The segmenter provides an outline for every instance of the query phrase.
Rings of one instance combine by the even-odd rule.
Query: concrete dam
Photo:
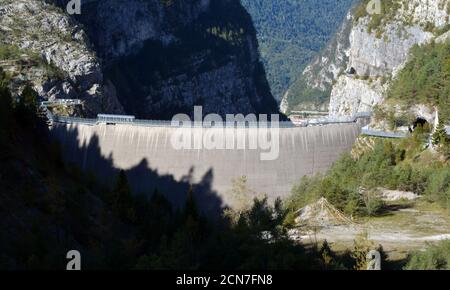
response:
[[[50,134],[60,142],[66,160],[77,164],[84,170],[93,172],[111,185],[114,181],[118,170],[125,170],[134,192],[151,194],[156,188],[175,204],[182,204],[190,186],[201,201],[201,207],[207,211],[228,206],[234,207],[243,201],[232,192],[233,180],[243,177],[247,178],[247,187],[253,191],[246,198],[250,199],[265,194],[272,200],[278,197],[285,198],[289,196],[293,185],[298,184],[303,176],[326,171],[344,152],[349,152],[361,130],[360,121],[353,122],[302,127],[279,127],[279,151],[278,158],[271,160],[261,160],[262,149],[253,150],[249,148],[229,150],[225,149],[187,149],[177,150],[171,145],[171,138],[180,128],[165,126],[148,126],[132,124],[119,124],[109,125],[100,123],[66,122],[54,122]],[[241,128],[224,128],[226,132],[245,138],[251,135],[256,128],[245,127]],[[203,128],[189,128],[189,134],[193,137]]]

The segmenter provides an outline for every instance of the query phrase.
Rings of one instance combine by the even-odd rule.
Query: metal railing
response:
[[[388,138],[404,138],[408,137],[408,134],[404,133],[394,133],[390,132],[378,131],[372,130],[362,129],[361,134],[369,136],[379,137]]]
[[[97,119],[93,119],[76,117],[69,117],[53,115],[52,121],[57,123],[72,124],[78,124],[95,125],[98,123]]]
[[[78,99],[56,99],[52,101],[43,101],[40,103],[42,107],[43,106],[48,107],[48,106],[61,105],[81,105],[82,103],[82,101]]]
[[[353,123],[357,121],[359,119],[365,118],[369,118],[372,116],[372,112],[358,112],[351,116],[329,116],[322,118],[313,119],[304,121],[305,122],[299,122],[301,126],[322,125],[330,124],[349,123]]]
[[[221,126],[222,127],[235,127],[239,128],[244,127],[248,128],[264,126],[265,127],[271,127],[273,123],[269,121],[265,124],[261,122],[238,122],[230,123],[225,121],[220,124],[215,123],[207,125],[201,122],[176,122],[164,120],[151,120],[135,119],[129,118],[134,116],[111,115],[111,119],[106,115],[99,114],[97,118],[91,118],[69,117],[53,115],[47,106],[56,105],[78,105],[82,103],[81,100],[73,99],[59,99],[54,101],[45,101],[41,102],[41,107],[46,111],[48,119],[53,122],[69,124],[73,124],[78,123],[83,124],[94,125],[103,123],[110,124],[124,124],[141,126],[156,127],[201,127],[208,128]],[[372,115],[371,112],[360,112],[352,116],[336,117],[327,117],[305,121],[300,124],[300,126],[310,126],[345,123],[354,123],[360,118],[368,118]],[[289,121],[278,122],[278,127],[283,128],[294,128],[299,126],[294,123]]]
[[[361,134],[369,136],[379,137],[386,138],[406,138],[411,134],[404,132],[389,132],[377,130],[373,130],[366,126],[367,127],[363,127],[361,131]]]
[[[81,104],[81,100],[62,100],[41,102],[41,107],[50,121],[58,123],[69,124],[75,124],[96,125],[102,123],[123,124],[152,127],[189,127],[193,128],[197,127],[206,128],[217,127],[219,124],[213,123],[208,126],[201,122],[199,123],[193,121],[189,122],[181,122],[162,120],[153,120],[135,119],[131,122],[129,117],[124,119],[121,118],[105,119],[105,115],[98,115],[102,117],[92,118],[69,117],[53,115],[47,106],[56,104],[73,105]],[[362,118],[371,118],[372,112],[359,112],[351,116],[337,117],[328,117],[310,120],[300,123],[302,127],[310,126],[345,123],[353,123]],[[361,134],[369,136],[388,138],[406,138],[411,134],[404,132],[389,132],[369,129],[367,125],[361,129]],[[230,123],[225,121],[219,126],[230,128],[230,127],[243,128],[256,128],[260,127],[262,123],[258,122],[238,122]],[[278,128],[294,128],[300,126],[288,121],[278,122]],[[271,127],[271,122],[267,122],[263,127]],[[446,131],[450,136],[450,126],[446,126]]]
[[[289,115],[321,115],[325,116],[329,114],[329,112],[327,111],[293,111],[289,112],[292,113]]]
[[[411,134],[407,132],[388,132],[376,130],[372,130],[367,126],[362,128],[361,134],[371,136],[389,138],[406,138],[410,136],[411,136]],[[449,135],[450,137],[450,126],[445,126],[446,132],[447,130],[447,135]]]

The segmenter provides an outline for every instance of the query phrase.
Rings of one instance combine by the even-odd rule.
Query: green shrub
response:
[[[367,8],[371,0],[363,0],[355,10],[355,22],[357,22],[362,18],[369,17],[368,29],[368,33],[375,32],[378,38],[381,38],[383,31],[383,27],[389,22],[393,20],[398,10],[402,6],[401,0],[387,0],[381,1],[381,13],[369,15],[367,12]]]
[[[444,122],[450,122],[450,40],[445,43],[432,43],[421,46],[413,46],[411,58],[395,80],[393,82],[388,94],[389,98],[398,100],[409,106],[420,103],[429,105],[431,107],[438,107],[441,116],[444,116]]]
[[[0,45],[0,60],[5,60],[16,59],[20,57],[21,53],[20,49],[16,46],[10,45],[1,44],[3,45]]]
[[[406,270],[450,270],[450,240],[445,240],[436,245],[431,245],[426,251],[422,252],[416,252],[412,253],[408,259],[408,263],[405,267]]]
[[[450,169],[447,167],[434,170],[433,174],[430,174],[427,180],[428,181],[425,188],[425,193],[430,199],[435,201],[439,201],[446,205],[448,197],[447,194],[450,188]]]
[[[365,153],[358,159],[354,159],[348,154],[341,157],[328,171],[325,175],[318,175],[314,177],[304,177],[299,185],[295,186],[288,207],[293,212],[309,203],[316,201],[321,197],[325,197],[337,208],[349,215],[371,216],[379,214],[385,205],[376,193],[379,187],[409,191],[424,195],[432,201],[439,201],[446,207],[450,183],[450,170],[448,165],[439,161],[432,159],[422,163],[415,160],[421,153],[423,142],[412,137],[401,141],[377,140],[373,150]]]
[[[378,215],[385,206],[385,204],[380,195],[377,191],[368,191],[363,194],[364,206],[364,210],[365,210],[364,214],[368,216],[374,216]]]

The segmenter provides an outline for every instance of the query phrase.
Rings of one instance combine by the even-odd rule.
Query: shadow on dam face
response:
[[[247,180],[247,186],[259,195],[266,195],[271,202],[278,197],[285,198],[289,196],[293,185],[299,182],[304,175],[311,175],[326,171],[341,154],[350,150],[360,132],[361,127],[358,123],[335,124],[302,128],[279,128],[279,157],[271,161],[264,161],[260,158],[262,150],[243,149],[227,150],[209,150],[205,149],[179,150],[174,149],[170,139],[177,129],[172,127],[151,127],[131,125],[102,125],[64,124],[55,123],[50,134],[60,142],[65,160],[78,165],[82,170],[92,172],[102,181],[112,185],[119,170],[126,172],[134,193],[152,194],[156,189],[163,194],[176,206],[184,205],[187,194],[192,185],[199,207],[206,214],[220,213],[225,206],[234,207],[243,197],[237,197],[231,192],[233,179],[245,176]],[[238,134],[248,135],[253,128],[228,128],[224,130],[239,130]],[[244,198],[252,200],[256,195]]]

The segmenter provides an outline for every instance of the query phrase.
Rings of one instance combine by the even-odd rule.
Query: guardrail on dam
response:
[[[279,128],[279,157],[272,161],[260,161],[261,150],[240,149],[232,150],[175,150],[170,143],[171,137],[179,128],[167,126],[142,126],[130,124],[118,124],[114,125],[96,124],[84,121],[80,122],[64,123],[54,122],[51,131],[52,135],[60,141],[65,158],[80,165],[85,170],[93,171],[106,181],[112,181],[116,169],[126,170],[134,191],[138,193],[151,193],[157,188],[172,200],[176,202],[178,192],[162,176],[168,176],[176,182],[199,184],[209,183],[209,187],[217,194],[226,205],[235,206],[242,201],[242,197],[236,197],[231,192],[233,179],[245,176],[249,188],[258,193],[265,194],[272,200],[289,196],[293,185],[299,182],[304,175],[311,175],[326,171],[335,160],[344,152],[350,151],[362,127],[357,123],[330,124],[321,126]],[[227,128],[223,130],[233,130],[233,134],[247,138],[255,128],[247,127],[245,128]],[[197,130],[205,130],[201,128],[192,128],[190,134],[195,135]],[[254,195],[245,198],[253,199]]]

